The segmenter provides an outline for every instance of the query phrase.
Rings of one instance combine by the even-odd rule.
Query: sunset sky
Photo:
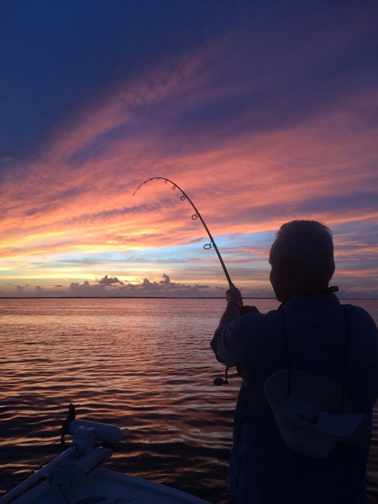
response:
[[[148,177],[168,177],[185,190],[199,209],[215,239],[234,283],[247,296],[274,296],[269,281],[268,250],[280,225],[292,219],[317,219],[329,226],[334,236],[337,271],[331,285],[339,285],[341,297],[378,297],[377,231],[378,117],[378,2],[374,0],[300,0],[296,1],[264,0],[73,0],[2,0],[0,10],[0,296],[222,296],[228,285],[214,251],[202,249],[208,240],[199,220],[193,221],[191,206],[161,180],[149,183],[133,196],[134,189]]]

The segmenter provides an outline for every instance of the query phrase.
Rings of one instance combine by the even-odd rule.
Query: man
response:
[[[369,447],[354,446],[337,442],[333,452],[326,457],[315,458],[289,449],[283,441],[264,393],[264,383],[273,373],[287,368],[288,351],[292,369],[321,375],[342,387],[344,363],[346,362],[345,389],[356,413],[366,413],[371,424],[373,407],[378,395],[378,335],[376,326],[369,314],[361,308],[350,305],[342,307],[329,284],[335,269],[332,237],[328,228],[318,222],[300,220],[287,223],[281,227],[271,248],[269,262],[271,266],[270,280],[278,301],[282,303],[279,309],[262,315],[255,307],[243,307],[241,292],[234,286],[225,293],[228,304],[210,345],[218,360],[228,367],[238,366],[243,382],[239,393],[234,420],[234,436],[230,468],[230,491],[232,504],[275,504],[279,502],[294,504],[363,504],[366,497],[366,465]]]

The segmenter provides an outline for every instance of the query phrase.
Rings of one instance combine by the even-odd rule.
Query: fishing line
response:
[[[214,248],[219,260],[222,267],[230,288],[234,286],[232,282],[229,274],[214,239],[209,230],[203,218],[198,210],[192,201],[189,197],[179,186],[169,179],[162,177],[154,177],[147,179],[139,185],[132,195],[134,196],[141,187],[149,182],[157,180],[163,180],[165,184],[171,184],[171,189],[174,190],[178,189],[181,194],[180,199],[183,201],[187,200],[193,208],[195,213],[192,216],[192,220],[200,219],[208,235],[210,242],[204,245],[203,248],[207,250]],[[219,386],[224,384],[228,384],[228,367],[225,368],[225,379],[218,377],[213,380],[214,385]]]

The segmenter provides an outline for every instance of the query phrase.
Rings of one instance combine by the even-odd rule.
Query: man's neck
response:
[[[296,296],[301,296],[324,295],[339,291],[338,290],[338,287],[329,287],[328,284],[322,285],[301,286],[297,286],[287,290],[282,297],[283,299],[283,303]]]

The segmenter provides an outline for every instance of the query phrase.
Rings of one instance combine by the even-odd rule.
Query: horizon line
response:
[[[176,297],[172,296],[0,296],[0,299],[225,299],[225,296],[214,297],[216,296],[180,296]],[[349,300],[378,300],[378,298],[354,297],[338,297],[338,299]],[[242,299],[270,300],[277,300],[273,297],[255,297],[247,296]]]

